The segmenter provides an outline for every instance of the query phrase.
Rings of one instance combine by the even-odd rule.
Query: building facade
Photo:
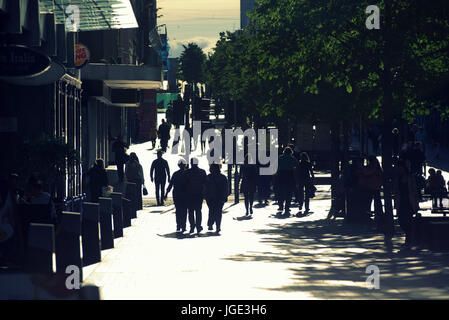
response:
[[[250,23],[250,19],[247,14],[252,10],[255,8],[256,4],[255,0],[240,0],[240,27],[242,30],[247,27]]]

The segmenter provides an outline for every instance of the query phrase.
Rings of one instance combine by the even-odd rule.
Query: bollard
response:
[[[89,286],[85,286],[81,287],[79,294],[79,300],[101,300],[101,296],[100,292],[99,287],[91,285],[87,285]]]
[[[104,198],[100,197],[99,200],[100,223],[101,239],[101,248],[102,250],[114,248],[114,239],[112,227],[112,199],[108,198]]]
[[[126,228],[131,226],[131,200],[127,199],[128,198],[124,198],[122,199],[123,209],[123,227]]]
[[[123,236],[123,223],[122,194],[120,193],[113,193],[115,192],[111,193],[112,202],[113,224],[113,232],[114,238],[124,237]]]
[[[137,204],[137,200],[136,195],[137,185],[134,183],[126,182],[125,191],[125,195],[130,201],[131,199],[131,211],[130,215],[131,219],[137,218],[137,210],[138,212]]]
[[[83,202],[82,227],[82,236],[83,258],[83,266],[87,266],[101,261],[101,247],[99,229],[99,204],[93,203]]]
[[[80,269],[80,281],[83,281],[82,272],[83,265],[81,257],[81,245],[80,241],[81,233],[81,214],[76,212],[62,212],[61,223],[56,238],[56,261],[57,273],[65,274],[67,266],[74,265]]]
[[[31,273],[49,274],[53,274],[53,254],[55,246],[54,225],[48,224],[43,224],[31,223],[29,226],[28,245],[27,254],[27,271]]]

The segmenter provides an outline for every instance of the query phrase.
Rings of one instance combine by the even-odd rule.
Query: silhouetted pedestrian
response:
[[[432,205],[433,209],[438,207],[438,201],[440,207],[443,207],[443,198],[447,192],[446,188],[446,184],[443,176],[441,170],[436,171],[432,168],[430,169],[429,170],[429,177],[427,181],[427,188],[432,198]]]
[[[246,215],[253,214],[253,207],[254,197],[256,190],[258,175],[258,169],[256,165],[251,163],[252,159],[250,154],[245,155],[245,163],[241,166],[239,178],[241,179],[241,186],[240,191],[244,194],[244,198],[246,213]]]
[[[121,135],[118,135],[114,140],[112,147],[112,151],[115,155],[115,162],[117,167],[117,171],[118,177],[120,183],[124,181],[124,165],[127,161],[129,156],[126,154],[126,150],[128,146],[124,141],[123,143],[122,139]]]
[[[354,222],[360,221],[362,213],[364,209],[364,203],[362,200],[363,196],[363,192],[360,184],[362,175],[363,167],[363,158],[353,158],[348,172],[347,181],[346,179],[348,193],[347,194],[348,199],[347,200],[348,207],[347,212],[347,221]]]
[[[25,202],[29,204],[33,204],[48,205],[50,209],[50,216],[52,220],[56,220],[56,214],[54,202],[53,202],[49,193],[44,191],[43,186],[43,182],[33,175],[28,181],[27,190],[26,200]]]
[[[109,183],[108,180],[107,173],[104,167],[104,163],[103,159],[97,159],[92,167],[88,170],[87,175],[87,179],[88,179],[87,183],[89,190],[89,196],[90,202],[98,203],[98,198],[102,196],[104,188],[107,188]]]
[[[142,187],[145,183],[144,178],[143,169],[139,162],[138,156],[134,152],[130,154],[130,158],[126,164],[125,171],[126,179],[128,182],[135,183],[138,191],[137,194],[137,206],[138,210],[143,210],[142,191]]]
[[[302,211],[303,203],[305,206],[305,213],[309,212],[310,208],[309,202],[313,191],[313,179],[314,177],[312,165],[309,157],[307,153],[304,152],[300,154],[300,161],[296,172],[298,196],[299,210]]]
[[[279,200],[279,211],[284,211],[284,203],[285,205],[285,216],[289,217],[290,213],[290,207],[292,198],[292,194],[294,190],[296,185],[295,176],[295,171],[298,167],[299,164],[297,160],[293,157],[291,148],[287,147],[283,150],[283,154],[279,157],[278,166],[278,176]]]
[[[200,233],[203,229],[201,225],[202,221],[202,205],[204,198],[204,190],[207,176],[206,172],[198,167],[198,159],[192,157],[191,162],[191,169],[186,170],[185,174],[186,180],[186,188],[188,211],[190,227],[190,233],[193,233],[196,227],[198,233]]]
[[[157,203],[157,207],[158,206],[164,205],[164,196],[165,186],[168,176],[168,182],[170,182],[170,172],[168,164],[166,160],[162,158],[162,151],[157,151],[157,159],[153,161],[151,166],[150,173],[151,182],[155,182],[156,191],[155,189]]]
[[[405,233],[406,237],[404,245],[407,247],[411,246],[413,234],[413,215],[418,212],[418,202],[416,194],[416,185],[414,179],[414,177],[409,170],[404,160],[397,160],[397,167],[398,177],[397,181],[398,185],[397,187],[398,193],[396,196],[397,216],[401,227]]]
[[[162,119],[162,123],[159,127],[158,131],[158,135],[160,140],[162,152],[166,152],[169,139],[170,139],[170,126],[165,121],[165,119]]]
[[[274,176],[270,175],[262,175],[260,172],[260,168],[266,168],[270,165],[268,164],[264,165],[259,165],[258,168],[258,179],[257,186],[258,200],[260,205],[268,205],[268,200],[270,196],[271,190],[271,182]]]
[[[220,173],[220,164],[210,164],[210,173],[207,177],[206,182],[205,193],[205,197],[209,210],[208,229],[213,231],[213,225],[216,224],[216,233],[218,234],[221,230],[222,212],[224,204],[227,202],[228,194],[228,181],[225,175]]]
[[[150,128],[149,135],[149,140],[150,140],[152,144],[152,148],[153,150],[156,146],[157,134],[158,136],[157,130],[155,126],[153,126]]]
[[[383,172],[379,162],[376,157],[377,156],[372,155],[368,157],[368,162],[367,166],[363,169],[363,178],[366,182],[365,185],[369,193],[368,207],[367,210],[370,210],[372,201],[374,200],[375,218],[379,232],[382,227],[381,223],[383,216],[383,211],[380,192],[382,187]]]
[[[187,201],[186,184],[185,173],[187,166],[186,160],[180,159],[178,163],[179,170],[173,173],[172,177],[164,197],[166,199],[168,195],[173,187],[173,199],[176,210],[176,219],[177,231],[186,231],[187,207]]]

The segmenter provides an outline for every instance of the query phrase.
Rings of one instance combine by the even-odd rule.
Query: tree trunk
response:
[[[332,152],[331,161],[331,202],[331,210],[336,208],[337,203],[336,202],[336,190],[339,173],[340,146],[339,133],[339,122],[335,121],[332,121],[331,126],[331,154]]]
[[[392,186],[391,182],[392,164],[392,129],[393,115],[392,111],[393,105],[392,78],[391,67],[392,67],[391,54],[391,5],[390,0],[385,1],[385,22],[384,31],[385,47],[384,70],[382,77],[382,83],[384,95],[383,104],[383,114],[384,120],[383,125],[382,148],[382,165],[384,173],[383,179],[385,212],[384,231],[386,240],[390,240],[394,232],[394,226],[392,200]]]

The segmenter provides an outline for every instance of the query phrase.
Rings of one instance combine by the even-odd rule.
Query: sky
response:
[[[178,57],[183,50],[182,44],[186,44],[190,42],[196,42],[207,54],[214,47],[219,37],[219,33],[227,30],[234,31],[240,28],[240,0],[157,0],[157,7],[162,9],[158,10],[158,15],[164,15],[158,19],[158,25],[166,24],[169,39],[170,51],[170,57]]]

